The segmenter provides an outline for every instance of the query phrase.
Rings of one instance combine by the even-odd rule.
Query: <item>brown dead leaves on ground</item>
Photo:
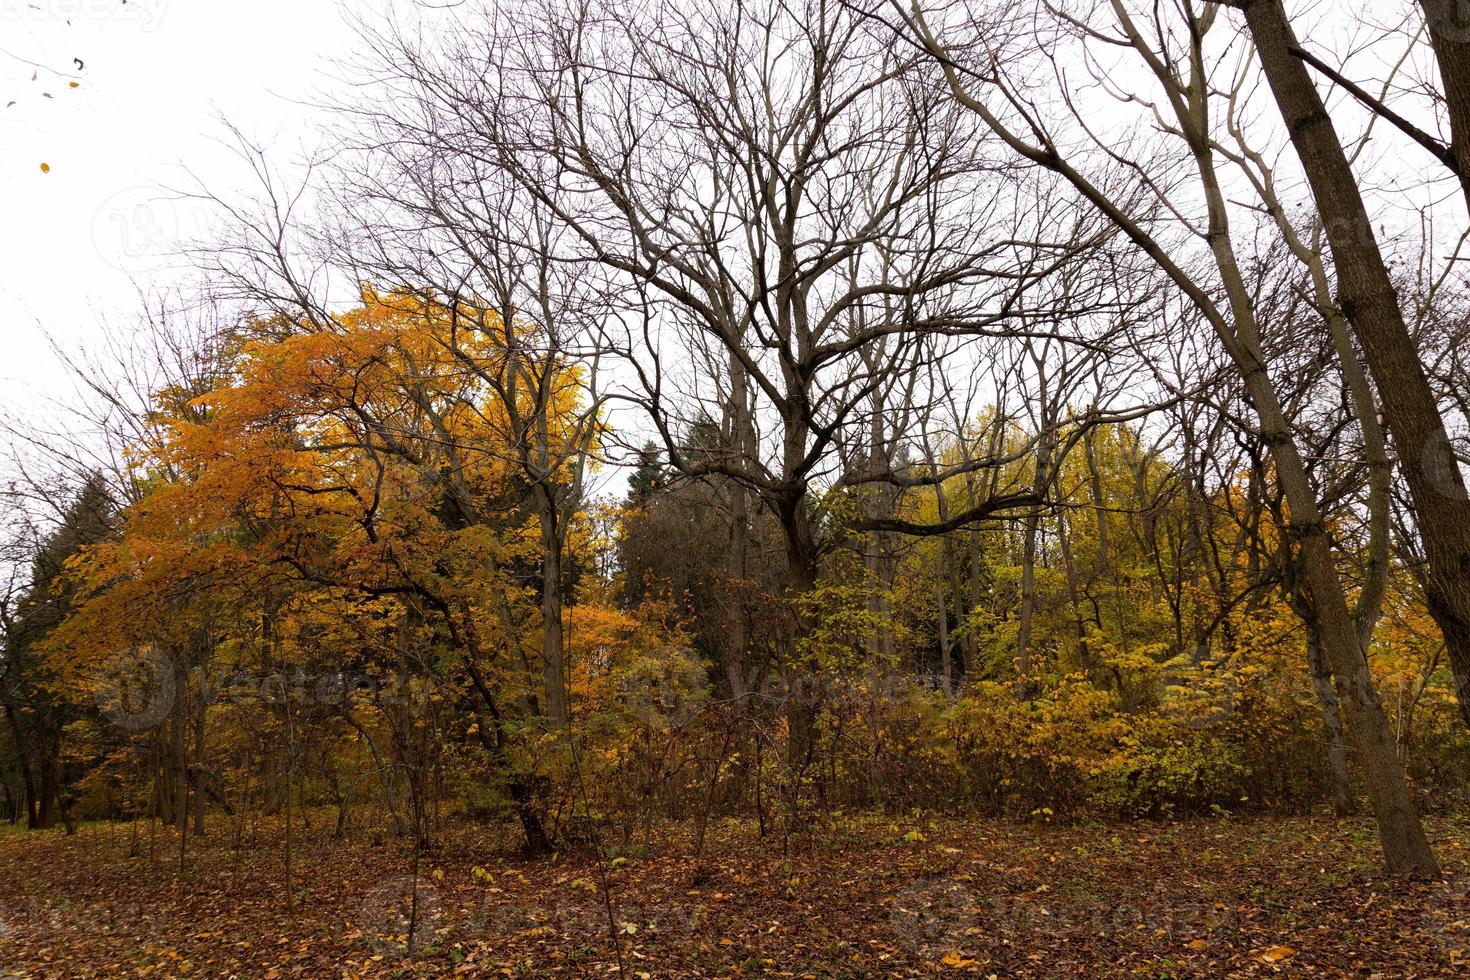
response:
[[[806,835],[783,858],[779,838],[757,839],[751,825],[732,821],[714,830],[705,875],[698,875],[682,839],[610,853],[600,865],[589,851],[528,863],[474,826],[453,827],[418,867],[393,841],[363,830],[340,840],[298,831],[289,904],[279,836],[257,831],[237,853],[226,828],[188,847],[186,869],[178,874],[176,839],[159,832],[152,862],[143,841],[132,858],[128,830],[91,824],[78,834],[5,832],[0,842],[0,977],[201,976],[214,977],[619,976],[634,977],[869,977],[955,975],[990,977],[1443,977],[1470,973],[1469,824],[1442,820],[1431,824],[1448,877],[1437,883],[1388,882],[1378,876],[1371,826],[1316,818],[1215,820],[1049,827],[991,821],[863,816]]]

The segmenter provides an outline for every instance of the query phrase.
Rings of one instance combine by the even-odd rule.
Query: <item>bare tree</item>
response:
[[[894,476],[894,461],[905,455],[895,420],[923,412],[933,394],[911,380],[930,359],[965,364],[983,338],[1046,336],[1065,342],[1078,308],[1041,309],[1030,298],[1036,284],[1106,238],[1067,193],[1041,197],[986,156],[988,135],[945,97],[922,57],[896,50],[863,19],[835,2],[813,1],[698,10],[665,3],[649,9],[590,3],[487,9],[481,17],[457,16],[430,50],[415,33],[394,27],[373,35],[386,90],[420,107],[436,142],[473,172],[474,161],[493,162],[575,236],[579,256],[614,273],[626,285],[629,307],[620,349],[631,380],[617,400],[641,407],[674,467],[687,477],[723,477],[776,517],[786,538],[785,585],[796,596],[813,588],[833,517],[823,486],[919,486],[932,476]],[[938,527],[921,526],[878,509],[843,521],[845,532],[888,534],[946,530],[1037,501],[1034,488],[978,498]],[[718,419],[725,434],[716,450],[690,454],[681,437],[702,419]],[[808,757],[814,706],[793,704],[792,759]]]

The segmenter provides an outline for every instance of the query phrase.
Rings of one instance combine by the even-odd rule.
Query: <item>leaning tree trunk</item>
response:
[[[1380,396],[1387,427],[1395,443],[1429,566],[1426,587],[1429,610],[1443,633],[1456,681],[1455,687],[1463,720],[1470,727],[1470,693],[1465,682],[1470,676],[1470,503],[1439,407],[1409,331],[1353,172],[1324,104],[1303,62],[1292,53],[1298,43],[1280,0],[1243,0],[1246,22],[1267,78],[1311,187],[1333,256],[1341,307],[1352,326]]]
[[[1434,876],[1439,867],[1425,836],[1390,726],[1372,683],[1367,659],[1336,568],[1325,524],[1300,455],[1263,366],[1246,374],[1247,387],[1256,405],[1262,432],[1276,466],[1277,476],[1291,512],[1291,523],[1285,530],[1297,537],[1305,583],[1315,607],[1321,648],[1331,670],[1348,729],[1361,761],[1389,873]]]
[[[1450,152],[1468,205],[1470,205],[1470,8],[1461,0],[1420,0],[1443,86],[1446,113],[1450,124],[1451,136]]]

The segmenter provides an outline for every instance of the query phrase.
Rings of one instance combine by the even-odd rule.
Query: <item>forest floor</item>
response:
[[[779,837],[757,838],[752,824],[732,820],[711,828],[706,877],[696,876],[687,838],[624,850],[599,863],[591,850],[527,862],[475,824],[452,825],[418,870],[416,949],[406,949],[413,863],[392,837],[360,829],[334,841],[318,817],[293,835],[293,896],[287,905],[281,828],[252,828],[237,851],[232,827],[221,821],[201,842],[186,840],[187,864],[178,874],[178,840],[157,832],[150,861],[148,828],[87,824],[77,833],[0,831],[0,977],[173,976],[229,977],[619,976],[634,977],[872,977],[965,974],[987,977],[1449,977],[1470,970],[1470,818],[1432,818],[1429,829],[1445,867],[1445,881],[1424,883],[1383,881],[1370,820],[1243,818],[1055,826],[946,818],[849,817],[806,837],[784,857]]]

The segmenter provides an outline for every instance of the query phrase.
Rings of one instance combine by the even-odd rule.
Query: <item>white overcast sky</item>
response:
[[[0,0],[0,415],[47,415],[49,399],[67,400],[68,377],[49,348],[48,336],[65,349],[99,345],[106,331],[130,332],[139,317],[138,291],[156,292],[181,276],[167,259],[174,244],[203,233],[196,210],[169,199],[165,188],[191,185],[196,178],[222,194],[247,183],[239,160],[223,145],[223,116],[275,150],[272,163],[284,164],[313,139],[312,111],[301,103],[330,87],[330,62],[352,50],[356,35],[342,6],[355,15],[393,3],[388,0]],[[1387,180],[1371,181],[1391,198],[1408,188],[1421,197],[1432,162],[1412,148],[1397,157],[1392,134],[1381,129],[1376,139],[1391,167]],[[1338,25],[1348,8],[1346,0],[1296,0],[1297,23],[1310,41],[1334,50],[1345,43]],[[1351,120],[1352,110],[1337,95],[1333,114]],[[1458,191],[1443,194],[1459,209]]]
[[[174,242],[191,234],[191,212],[167,199],[161,188],[186,184],[185,167],[213,186],[239,184],[238,162],[220,144],[222,114],[254,136],[299,144],[311,113],[297,101],[323,88],[325,62],[349,48],[353,35],[335,0],[0,0],[0,338],[0,408],[39,405],[65,378],[45,339],[48,334],[66,346],[96,341],[104,329],[127,329],[138,308],[137,290],[164,287],[171,276],[165,257]]]

